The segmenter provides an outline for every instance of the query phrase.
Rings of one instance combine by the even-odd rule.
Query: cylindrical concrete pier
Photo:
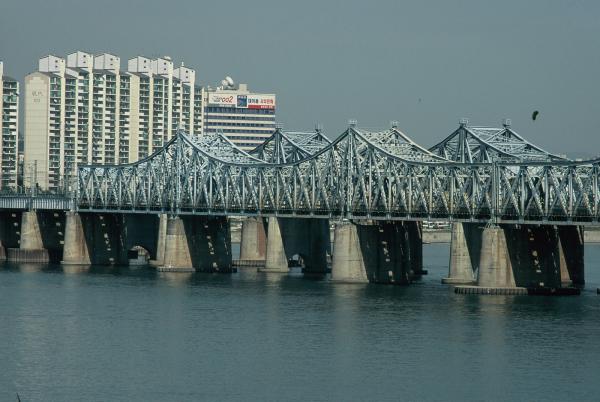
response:
[[[268,232],[266,250],[266,259],[264,268],[259,268],[259,271],[266,272],[271,272],[288,273],[289,271],[288,262],[284,246],[282,235],[278,218],[274,217],[270,217],[268,220]]]
[[[91,262],[89,250],[82,222],[79,213],[73,212],[67,212],[66,216],[65,233],[62,264],[81,265],[90,265]]]
[[[164,264],[157,268],[158,271],[175,272],[194,272],[191,255],[183,221],[178,217],[170,217],[167,221],[165,243]]]
[[[335,225],[334,241],[331,277],[332,281],[342,282],[363,283],[369,283],[365,265],[362,253],[357,229],[356,225],[349,222],[340,222]]]

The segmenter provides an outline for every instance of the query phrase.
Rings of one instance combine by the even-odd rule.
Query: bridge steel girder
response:
[[[248,153],[266,162],[279,164],[292,163],[305,159],[316,153],[325,147],[331,144],[331,140],[324,136],[319,128],[312,132],[285,132],[279,128],[266,141],[258,146],[253,150]]]
[[[147,158],[132,164],[112,166],[82,166],[78,168],[75,203],[80,210],[136,212],[162,211],[174,214],[252,215],[403,220],[437,219],[526,223],[575,224],[598,223],[600,198],[598,182],[600,160],[580,162],[564,161],[502,161],[490,163],[462,163],[445,160],[420,147],[406,144],[397,133],[367,133],[351,126],[338,138],[312,155],[290,163],[268,163],[248,154],[237,152],[217,138],[200,140],[180,132],[159,151]]]
[[[476,127],[470,126],[465,122],[461,122],[460,126],[446,138],[429,149],[433,153],[439,156],[455,162],[474,163],[513,162],[538,161],[566,161],[566,158],[551,153],[534,144],[530,143],[511,128],[509,123],[505,123],[502,128],[484,127]]]

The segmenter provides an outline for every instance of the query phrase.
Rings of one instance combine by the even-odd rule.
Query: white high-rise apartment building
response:
[[[128,61],[128,72],[120,71],[120,58],[106,53],[95,56],[79,51],[67,56],[66,60],[52,55],[39,59],[39,70],[25,77],[25,145],[24,178],[26,186],[36,183],[43,189],[56,189],[62,186],[65,175],[71,175],[78,164],[119,164],[133,162],[154,152],[170,139],[179,127],[190,133],[199,133],[202,127],[201,88],[195,85],[195,70],[182,66],[174,70],[172,61],[168,58],[148,59],[140,56]]]
[[[0,189],[12,188],[16,188],[17,184],[18,144],[19,96],[19,84],[17,80],[4,75],[3,62],[0,60],[0,131],[1,135],[0,150]]]
[[[276,94],[253,93],[248,90],[247,84],[236,85],[231,78],[227,77],[216,89],[207,88],[203,90],[203,102],[204,113],[202,121],[202,131],[207,133],[220,131],[234,143],[244,150],[251,150],[262,143],[271,136],[275,128]]]
[[[201,88],[195,85],[195,70],[182,66],[174,69],[170,58],[159,58],[152,60],[139,56],[128,61],[128,69],[131,91],[131,118],[133,130],[138,133],[137,148],[138,158],[146,157],[161,148],[165,142],[171,139],[179,127],[189,134],[199,134],[201,129],[202,112],[201,103]]]

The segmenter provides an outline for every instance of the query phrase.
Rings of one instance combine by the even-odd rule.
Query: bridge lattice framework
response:
[[[242,151],[219,133],[193,137],[180,131],[159,151],[136,163],[112,166],[81,166],[77,170],[75,204],[80,211],[140,212],[163,211],[175,214],[320,217],[333,218],[391,220],[445,219],[458,221],[510,223],[597,224],[600,216],[600,194],[598,186],[600,160],[574,162],[549,153],[523,139],[506,124],[500,129],[469,126],[463,121],[458,130],[429,150],[418,145],[395,126],[381,131],[366,131],[351,124],[337,139],[330,141],[318,130],[314,133],[287,133],[279,128],[267,142],[249,153]]]

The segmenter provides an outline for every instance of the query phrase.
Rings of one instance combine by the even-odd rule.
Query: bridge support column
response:
[[[7,223],[9,220],[9,214],[5,212],[0,212],[0,261],[6,261],[7,257],[6,256],[6,244],[7,246],[6,237],[7,237],[6,230]]]
[[[327,255],[331,248],[329,225],[328,219],[306,218],[281,218],[269,217],[266,253],[265,267],[258,270],[269,272],[289,272],[288,262],[296,256],[302,264],[304,273],[323,275],[327,272]]]
[[[22,213],[21,229],[21,233],[20,248],[26,250],[40,250],[44,248],[40,229],[37,214],[35,211],[27,211]]]
[[[20,245],[19,249],[8,249],[8,261],[25,262],[34,262],[45,263],[49,262],[49,257],[48,250],[44,248],[40,227],[37,214],[35,211],[26,211],[22,213],[21,228]]]
[[[404,242],[403,246],[406,250],[405,254],[406,256],[405,260],[409,273],[410,279],[419,278],[424,273],[423,268],[423,247],[422,226],[422,222],[416,221],[415,222],[407,221],[402,224],[404,231]]]
[[[189,253],[191,256],[192,265],[197,272],[210,272],[229,273],[233,272],[232,263],[230,227],[226,217],[215,217],[191,216],[182,218],[189,247]]]
[[[250,217],[245,219],[242,223],[240,247],[240,260],[245,261],[264,261],[266,257],[266,247],[267,239],[263,219],[259,217]]]
[[[90,265],[91,263],[90,254],[80,214],[72,211],[66,213],[65,233],[63,253],[61,264],[70,265]]]
[[[373,222],[367,221],[354,223],[344,222],[336,224],[334,241],[332,271],[332,280],[347,282],[366,282],[396,284],[408,284],[422,272],[422,240],[419,224],[415,222]]]
[[[568,269],[567,265],[576,266],[582,266],[578,261],[582,261],[582,250],[568,244],[580,244],[578,230],[573,231],[557,229],[554,225],[504,225],[500,227],[496,226],[487,227],[483,230],[479,263],[477,287],[461,287],[457,288],[458,293],[524,294],[529,292],[542,293],[562,293],[573,294],[572,290],[557,290],[565,285],[565,273]],[[564,230],[565,246],[561,245],[560,232]],[[565,250],[572,247],[575,251],[567,257]]]
[[[584,231],[582,226],[558,226],[558,233],[560,245],[559,251],[560,259],[560,263],[561,281],[563,285],[567,285],[571,284],[581,286],[585,284],[584,271]]]
[[[313,274],[324,275],[327,271],[327,255],[331,250],[329,219],[298,219],[297,221],[305,225],[303,229],[299,230],[298,237],[296,240],[299,246],[303,246],[302,255],[305,274]]]
[[[266,249],[266,259],[264,268],[259,268],[259,271],[266,272],[276,272],[285,273],[289,272],[288,262],[283,241],[282,232],[280,226],[279,218],[275,217],[270,217],[268,220],[268,229]]]
[[[164,260],[164,264],[157,268],[158,271],[175,272],[194,272],[190,250],[183,220],[179,217],[169,217],[166,226]]]
[[[442,283],[449,284],[475,284],[477,281],[477,274],[479,267],[479,263],[481,247],[482,231],[478,224],[472,223],[453,222],[451,232],[451,238],[449,268],[449,272],[448,277],[442,279]]]
[[[335,224],[331,276],[332,281],[343,282],[367,283],[368,279],[360,242],[357,225],[349,222],[340,222]]]
[[[166,213],[160,213],[159,216],[159,221],[157,239],[157,244],[156,259],[150,261],[150,265],[157,267],[164,265],[166,244],[167,228],[168,217]]]
[[[508,249],[505,233],[502,228],[495,226],[491,226],[484,229],[482,235],[482,245],[479,266],[477,285],[481,287],[498,288],[514,288],[516,285],[511,260]]]

